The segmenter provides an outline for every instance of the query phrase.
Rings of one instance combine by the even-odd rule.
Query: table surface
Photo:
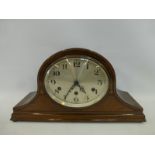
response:
[[[12,93],[8,93],[2,94],[1,99],[0,120],[0,134],[3,135],[8,135],[12,134],[17,135],[25,134],[36,135],[77,135],[81,134],[84,135],[95,135],[102,134],[106,135],[113,134],[111,135],[117,134],[115,135],[130,134],[136,134],[140,135],[145,134],[155,134],[155,113],[153,107],[152,109],[155,99],[155,98],[150,96],[142,96],[134,95],[134,98],[143,106],[147,121],[143,123],[66,123],[44,122],[14,122],[10,121],[11,114],[12,112],[12,108],[28,93],[24,92],[16,92]]]

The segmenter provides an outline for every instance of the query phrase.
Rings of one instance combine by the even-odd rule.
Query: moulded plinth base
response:
[[[45,121],[49,121],[53,122],[53,121],[57,122],[61,121],[66,122],[144,122],[145,120],[145,116],[142,111],[144,110],[140,109],[142,110],[129,111],[131,112],[124,111],[120,112],[121,111],[97,112],[76,112],[78,113],[72,112],[55,112],[51,111],[51,112],[35,110],[31,111],[27,111],[23,108],[23,110],[21,107],[29,107],[34,102],[33,100],[36,96],[36,92],[31,92],[18,104],[14,107],[14,110],[11,119],[13,121],[40,121],[44,122]],[[131,96],[126,92],[120,91],[118,91],[118,93],[123,100],[123,96],[124,98],[124,100],[132,102],[132,106],[135,104],[136,107],[140,107],[141,108],[139,104],[135,102]]]
[[[144,122],[145,120],[145,119],[144,115],[140,114],[139,115],[135,114],[115,114],[111,115],[105,114],[97,114],[99,115],[93,114],[83,114],[78,115],[74,114],[54,114],[36,113],[13,113],[12,116],[11,120],[14,121],[37,121],[57,122]]]

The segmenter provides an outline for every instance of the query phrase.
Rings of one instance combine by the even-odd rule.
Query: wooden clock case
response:
[[[72,48],[65,50],[61,51],[48,58],[42,65],[39,71],[37,80],[38,84],[38,88],[36,92],[31,92],[20,102],[14,107],[11,119],[13,121],[49,121],[82,122],[145,122],[145,116],[143,113],[143,108],[126,92],[116,89],[116,79],[115,72],[111,64],[102,56],[94,52],[87,49],[77,48]],[[80,57],[84,56],[91,57],[99,61],[105,68],[105,70],[109,78],[109,88],[107,94],[97,103],[93,105],[87,107],[77,108],[68,107],[60,105],[50,98],[45,89],[44,84],[44,78],[47,70],[53,62],[63,57],[71,56],[73,55],[80,56]]]

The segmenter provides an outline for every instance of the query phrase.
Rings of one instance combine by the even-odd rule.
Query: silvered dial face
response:
[[[51,65],[51,67],[47,70],[44,81],[45,87],[46,90],[49,96],[58,103],[65,106],[72,107],[84,107],[92,105],[96,103],[104,97],[109,87],[109,80],[107,75],[103,67],[97,60],[91,58],[83,57],[85,58],[77,57],[66,57]]]

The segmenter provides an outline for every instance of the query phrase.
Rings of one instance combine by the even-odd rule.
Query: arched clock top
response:
[[[106,58],[99,54],[94,51],[88,50],[89,49],[79,48],[71,48],[69,49],[63,50],[56,53],[44,61],[44,62],[41,66],[39,70],[37,79],[38,85],[38,93],[46,93],[45,89],[44,88],[44,80],[46,72],[51,65],[52,64],[58,61],[63,58],[71,57],[76,56],[84,57],[88,57],[92,58],[96,60],[100,63],[101,63],[107,74],[109,79],[109,93],[114,93],[116,90],[116,79],[115,72],[111,64]]]

